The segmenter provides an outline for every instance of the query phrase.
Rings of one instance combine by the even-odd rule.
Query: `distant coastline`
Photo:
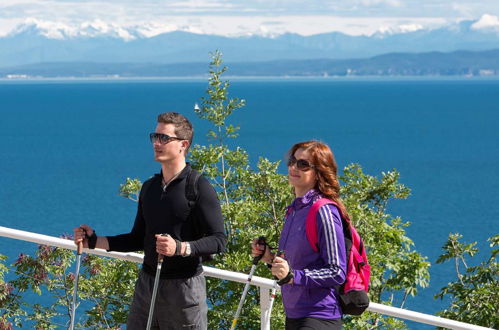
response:
[[[327,77],[317,76],[231,76],[227,75],[226,78],[231,81],[322,81],[320,82],[329,81],[397,81],[495,81],[499,80],[499,75],[487,76],[456,76],[429,76],[370,76],[331,76]],[[109,83],[144,82],[180,81],[191,82],[205,82],[209,76],[162,76],[152,77],[146,76],[124,77],[34,77],[12,78],[0,77],[0,83],[13,83],[17,82],[21,83],[40,82],[66,83],[93,82]]]
[[[387,77],[391,78],[408,77],[460,77],[466,78],[479,77],[499,77],[499,49],[483,51],[458,51],[447,53],[436,52],[420,53],[390,53],[369,58],[353,59],[278,60],[258,62],[226,62],[232,77],[256,79],[311,79],[345,79],[364,77]],[[141,63],[121,62],[115,63],[99,62],[45,62],[8,67],[0,67],[0,78],[13,80],[20,79],[106,79],[206,79],[208,75],[208,63],[204,62],[180,63]]]

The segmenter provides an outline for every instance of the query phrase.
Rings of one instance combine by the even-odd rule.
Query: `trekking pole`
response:
[[[158,254],[158,259],[156,272],[152,295],[149,312],[146,330],[150,330],[152,322],[157,291],[158,286],[159,282],[161,269],[164,256],[160,254]],[[167,234],[161,234],[161,236],[170,236]]]
[[[273,287],[270,294],[269,303],[268,319],[270,319],[271,313],[273,306],[274,301],[276,296],[276,291],[278,286],[277,281],[278,281],[276,277],[274,275],[274,280]],[[278,251],[277,252],[277,256],[282,257],[284,254],[285,253],[281,250],[280,250]]]
[[[230,330],[234,330],[236,328],[236,324],[240,315],[244,302],[246,296],[249,288],[252,277],[257,265],[259,260],[263,257],[264,252],[265,253],[265,249],[263,253],[253,258],[252,265],[250,272],[248,276],[247,281],[244,288],[243,293],[241,298],[232,323]],[[262,245],[266,245],[266,241],[265,237],[262,236],[258,238],[257,244]]]
[[[77,297],[78,283],[80,268],[81,260],[81,256],[83,248],[83,243],[82,241],[78,243],[77,247],[76,268],[75,272],[74,289],[72,302],[71,311],[70,325],[69,329],[72,330],[74,329],[75,318],[76,308],[76,301]]]

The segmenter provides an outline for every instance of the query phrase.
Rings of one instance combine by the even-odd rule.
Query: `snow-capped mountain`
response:
[[[331,59],[364,58],[392,52],[414,53],[434,51],[449,52],[457,50],[471,50],[475,51],[499,48],[499,17],[484,14],[479,20],[465,21],[434,29],[427,29],[419,25],[403,25],[396,28],[383,29],[369,36],[353,36],[338,32],[334,32],[308,36],[287,33],[279,35],[253,35],[234,37],[201,34],[190,26],[182,26],[153,24],[138,26],[121,26],[117,24],[95,21],[72,26],[66,24],[34,20],[30,20],[19,26],[6,36],[0,38],[0,67],[4,67],[32,63],[55,62],[142,63],[161,63],[206,62],[209,57],[208,52],[218,49],[224,52],[226,62],[249,62],[292,59]]]
[[[144,38],[149,38],[161,34],[176,31],[180,31],[196,33],[196,29],[186,26],[179,26],[172,24],[161,24],[156,23],[140,25],[130,25],[126,26],[113,23],[107,23],[99,19],[78,24],[70,25],[65,23],[37,20],[39,19],[29,18],[24,23],[20,24],[7,34],[10,36],[16,36],[24,34],[40,35],[49,39],[53,39],[64,40],[82,38],[92,38],[107,37],[121,39],[124,41],[129,41]]]

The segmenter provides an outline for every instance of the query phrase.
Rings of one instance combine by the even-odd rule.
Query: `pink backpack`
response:
[[[318,252],[318,242],[317,213],[322,205],[331,204],[336,205],[341,217],[345,242],[347,261],[347,272],[345,282],[337,289],[340,296],[340,303],[342,308],[343,314],[358,315],[362,314],[369,305],[369,299],[367,294],[370,280],[370,268],[362,239],[354,228],[349,219],[342,214],[336,202],[325,198],[321,198],[312,205],[306,219],[306,234],[309,242],[314,251]]]

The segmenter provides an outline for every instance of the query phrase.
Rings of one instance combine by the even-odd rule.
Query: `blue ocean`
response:
[[[489,254],[486,239],[499,231],[499,80],[427,80],[415,79],[381,80],[285,79],[263,80],[233,79],[229,96],[246,99],[247,106],[232,116],[230,122],[241,126],[240,135],[233,143],[247,150],[253,163],[263,156],[273,161],[282,160],[289,147],[296,142],[308,139],[319,139],[330,145],[341,169],[351,163],[359,163],[368,174],[380,176],[381,171],[398,170],[401,175],[400,181],[413,191],[408,199],[392,202],[388,211],[411,223],[406,233],[415,243],[415,248],[432,262],[430,287],[419,291],[418,296],[407,301],[405,308],[432,314],[447,307],[447,301],[434,300],[433,296],[455,276],[453,263],[434,264],[449,233],[461,232],[464,242],[477,241],[481,251],[474,264]],[[154,161],[148,133],[154,130],[157,113],[169,111],[182,112],[192,119],[196,130],[194,143],[205,144],[208,124],[195,117],[193,107],[205,94],[207,80],[35,81],[0,81],[0,225],[53,236],[72,232],[72,228],[84,223],[94,225],[98,234],[118,234],[129,230],[133,224],[136,204],[117,195],[119,186],[128,176],[144,180],[160,169]],[[14,262],[20,252],[33,253],[36,245],[0,237],[0,253],[9,256],[8,264]],[[286,168],[281,164],[280,172],[285,173]]]

